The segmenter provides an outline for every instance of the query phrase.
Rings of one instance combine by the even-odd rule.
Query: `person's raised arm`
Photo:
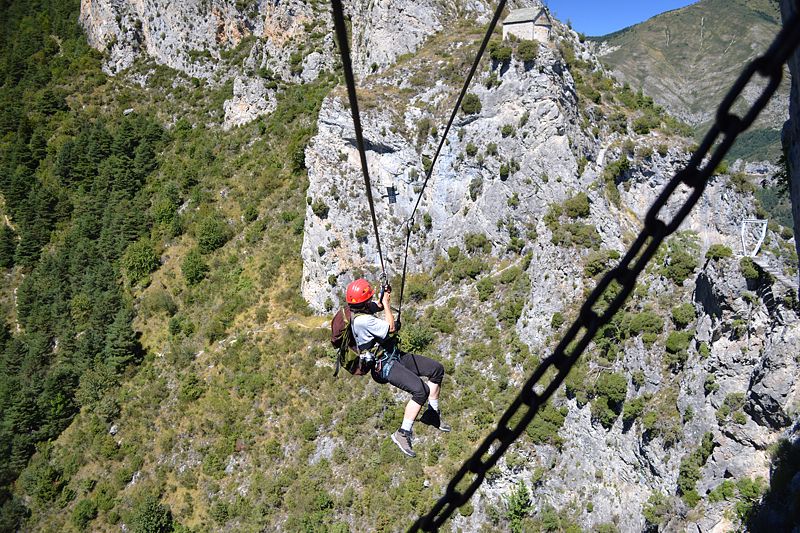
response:
[[[383,305],[384,317],[385,321],[389,324],[389,333],[392,333],[396,331],[396,327],[394,317],[391,308],[390,304],[391,298],[391,289],[388,285],[385,289],[381,303]]]

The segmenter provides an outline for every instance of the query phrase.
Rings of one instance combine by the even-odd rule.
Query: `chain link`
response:
[[[579,357],[593,339],[599,328],[609,323],[633,290],[637,279],[666,237],[675,232],[701,197],[710,177],[739,135],[750,126],[774,94],[783,77],[783,66],[800,43],[800,21],[796,15],[789,19],[767,52],[747,66],[722,102],[716,114],[716,122],[686,166],[673,177],[647,212],[643,229],[618,265],[603,277],[581,308],[578,316],[552,354],[536,368],[495,428],[449,482],[445,493],[428,514],[421,517],[411,526],[410,531],[436,531],[458,508],[466,503],[482,483],[487,473],[525,429],[541,407],[558,389]],[[770,79],[761,93],[742,119],[731,111],[733,105],[756,74]],[[682,183],[692,190],[680,208],[667,223],[658,216]],[[539,382],[552,367],[557,373],[547,386]],[[522,415],[512,427],[507,427],[511,419]],[[468,474],[474,475],[471,480],[467,479]]]

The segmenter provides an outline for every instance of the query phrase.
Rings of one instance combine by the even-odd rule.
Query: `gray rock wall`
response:
[[[464,230],[485,233],[499,251],[509,243],[508,231],[498,228],[498,221],[511,217],[516,224],[538,226],[549,203],[560,201],[591,182],[577,177],[577,153],[588,152],[593,142],[579,129],[573,83],[554,51],[544,48],[535,67],[528,69],[517,63],[504,74],[501,87],[488,89],[477,80],[472,89],[483,101],[480,115],[458,118],[443,150],[431,181],[426,190],[415,222],[421,223],[427,213],[432,225],[415,236],[409,262],[411,271],[430,269],[438,256],[451,246],[463,246]],[[377,264],[377,250],[371,230],[350,113],[339,96],[327,98],[320,115],[319,132],[306,150],[310,199],[326,202],[329,210],[324,220],[314,214],[311,204],[307,209],[305,237],[302,252],[304,260],[303,294],[315,309],[322,311],[328,298],[336,303],[343,283],[351,278],[354,270],[374,271]],[[430,118],[436,127],[437,118],[432,118],[425,108],[444,98],[455,99],[441,84],[434,84],[412,97],[402,116],[397,116],[389,102],[363,114],[365,136],[372,149],[367,152],[375,197],[385,193],[385,186],[394,184],[401,196],[393,206],[380,198],[376,203],[382,242],[391,274],[397,274],[401,267],[404,238],[403,222],[409,217],[424,175],[421,159],[410,137],[391,132],[393,128],[414,132],[422,118]],[[501,180],[499,168],[514,159],[520,169]],[[407,72],[396,74],[399,89],[410,88]],[[520,201],[518,208],[509,211],[508,200],[516,194]],[[504,125],[513,125],[515,134],[505,137],[500,132]],[[433,153],[437,139],[429,139],[424,153]],[[468,144],[476,147],[479,154],[466,156]],[[485,155],[490,143],[496,146],[495,155]],[[328,283],[329,275],[338,279],[338,289]],[[367,229],[369,234],[358,239],[355,232]],[[543,188],[543,178],[550,184]]]

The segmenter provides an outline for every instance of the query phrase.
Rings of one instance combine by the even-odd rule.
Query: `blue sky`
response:
[[[697,0],[549,0],[545,0],[551,11],[557,18],[563,22],[570,20],[574,29],[587,35],[594,36],[604,35],[645,20],[657,14],[694,3]]]

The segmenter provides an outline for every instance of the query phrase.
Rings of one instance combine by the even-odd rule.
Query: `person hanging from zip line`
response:
[[[412,395],[405,408],[402,426],[390,437],[403,453],[411,457],[417,456],[412,447],[412,426],[427,400],[428,406],[419,421],[448,433],[452,428],[442,420],[439,410],[439,395],[445,367],[439,362],[424,356],[402,352],[394,335],[398,327],[391,309],[391,286],[384,285],[380,302],[373,301],[374,289],[364,278],[351,282],[346,289],[346,300],[352,315],[351,327],[359,352],[372,359],[371,372],[372,379],[381,384],[389,383]],[[383,320],[373,315],[383,310]],[[429,378],[426,384],[422,377]]]

